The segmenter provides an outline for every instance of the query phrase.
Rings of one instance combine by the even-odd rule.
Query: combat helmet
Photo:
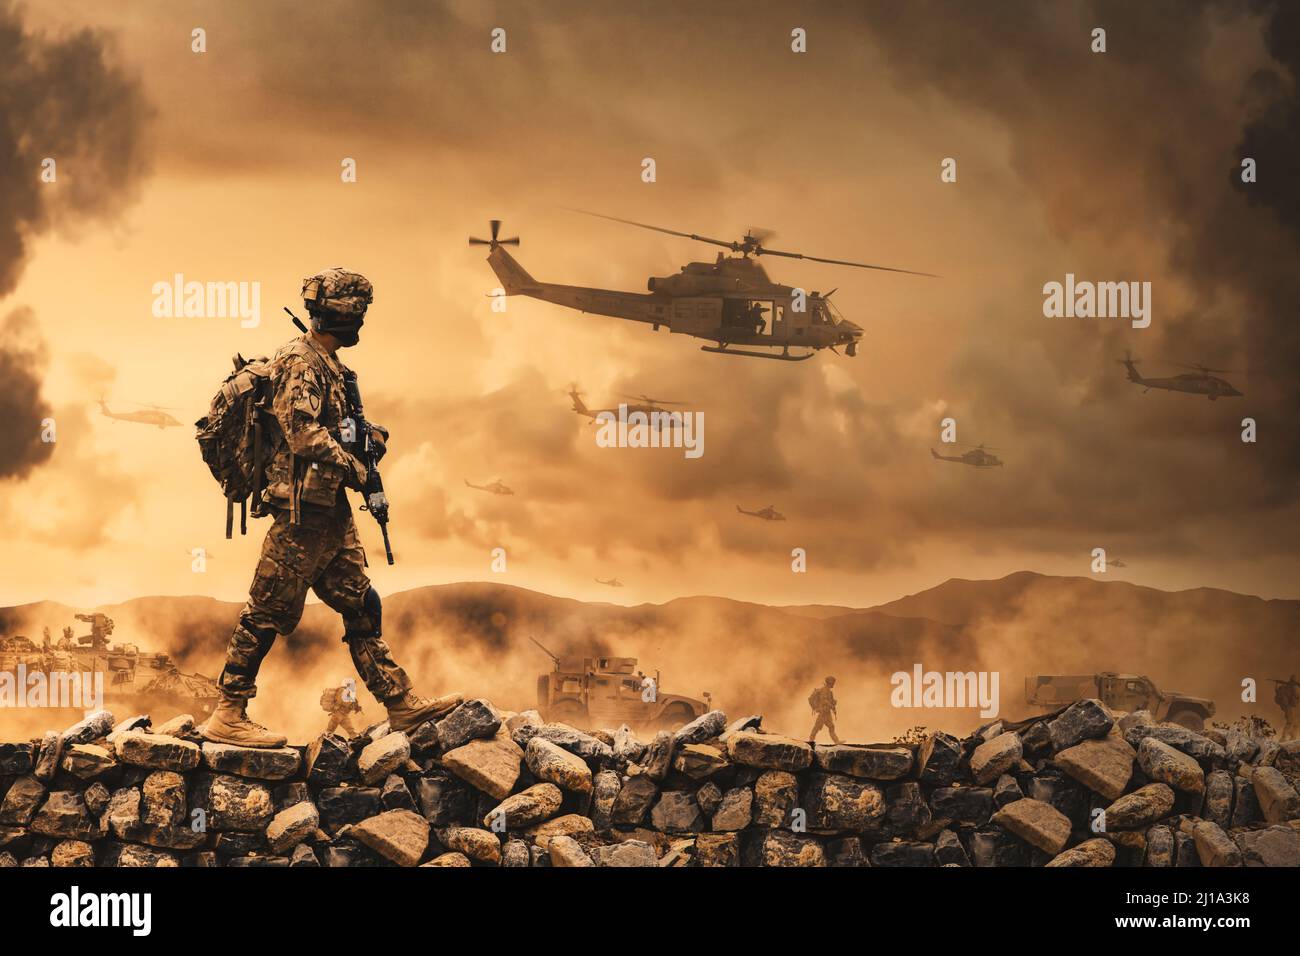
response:
[[[373,300],[373,288],[368,279],[358,273],[351,272],[340,267],[335,267],[304,279],[302,294],[314,331],[336,335],[345,346],[355,345],[369,305]]]

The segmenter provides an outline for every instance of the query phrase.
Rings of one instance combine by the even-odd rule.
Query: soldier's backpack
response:
[[[261,516],[260,504],[271,436],[267,421],[271,389],[269,360],[264,357],[246,360],[237,354],[233,360],[234,372],[226,378],[211,402],[208,414],[196,422],[196,436],[203,460],[220,486],[226,501],[226,538],[232,537],[234,503],[240,503],[240,534],[246,534],[250,497],[253,517]]]
[[[326,688],[321,694],[319,702],[321,709],[327,713],[331,713],[338,707],[338,702],[339,688]]]
[[[820,688],[813,690],[808,699],[808,702],[811,709],[815,711],[820,709],[821,705],[820,696]]]

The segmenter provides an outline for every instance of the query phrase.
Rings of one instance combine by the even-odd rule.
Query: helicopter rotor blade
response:
[[[739,249],[739,243],[725,241],[699,235],[668,229],[621,218],[569,207],[563,207],[568,211],[630,225],[649,230],[717,245],[735,251]]]
[[[631,395],[618,393],[620,397],[644,402],[651,405],[682,405],[690,403],[683,401],[672,401],[653,398],[647,395]]]
[[[940,278],[941,276],[930,273],[843,260],[838,260],[770,249],[760,246],[753,251],[757,255],[772,255],[817,262],[855,267],[928,277]]]

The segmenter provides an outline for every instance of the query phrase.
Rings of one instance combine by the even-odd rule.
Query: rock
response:
[[[825,853],[819,841],[812,837],[778,829],[768,832],[760,844],[760,865],[771,867],[826,867]],[[737,736],[753,736],[747,733]]]
[[[1224,748],[1210,739],[1177,724],[1169,723],[1152,724],[1146,723],[1129,728],[1124,734],[1126,741],[1135,748],[1139,748],[1142,740],[1153,737],[1213,768],[1223,767],[1227,766],[1227,755]]]
[[[522,749],[526,748],[527,743],[545,723],[539,712],[531,709],[514,714],[505,720],[504,727],[515,743]]]
[[[358,768],[366,784],[373,785],[384,780],[391,774],[404,767],[411,754],[409,739],[405,733],[397,732],[388,734],[365,746],[358,757]]]
[[[955,737],[941,732],[930,733],[924,740],[917,755],[918,777],[920,783],[937,786],[947,786],[954,781],[962,755],[962,747]]]
[[[347,742],[342,737],[331,734],[323,734],[309,745],[306,755],[306,779],[309,785],[320,787],[335,787],[344,780],[347,774],[351,752]]]
[[[524,752],[508,737],[499,734],[490,740],[474,740],[445,754],[442,759],[443,766],[458,777],[497,800],[502,800],[510,794],[519,775]]]
[[[804,792],[804,803],[809,828],[816,830],[866,830],[885,815],[886,809],[884,793],[876,784],[858,778],[836,774],[812,773]]]
[[[269,749],[255,749],[205,741],[201,747],[203,763],[215,772],[266,780],[285,780],[298,774],[302,759],[297,749],[289,747]]]
[[[90,843],[78,840],[64,840],[55,846],[51,853],[50,861],[53,867],[78,867],[87,868],[95,866],[94,851]]]
[[[789,821],[791,812],[798,803],[798,782],[792,774],[782,771],[768,771],[759,776],[755,784],[755,805],[754,822],[757,826],[773,828],[784,826]]]
[[[299,843],[293,849],[290,859],[290,867],[306,867],[313,868],[321,866],[319,860],[312,848],[305,843]]]
[[[1174,792],[1164,783],[1151,783],[1119,798],[1105,809],[1105,825],[1107,830],[1134,829],[1143,828],[1167,815],[1174,807]]]
[[[1145,865],[1151,867],[1170,867],[1174,865],[1175,851],[1175,843],[1172,831],[1166,826],[1159,825],[1150,827],[1146,832]]]
[[[46,796],[46,787],[31,774],[17,778],[10,787],[0,807],[0,824],[25,826],[29,823]]]
[[[590,734],[585,733],[562,723],[548,723],[539,728],[535,734],[584,759],[600,762],[607,762],[613,759],[612,747]]]
[[[207,829],[217,831],[264,831],[275,813],[270,791],[265,785],[239,777],[221,774],[212,776],[204,780],[195,788],[193,806],[207,813]]]
[[[623,783],[612,805],[611,817],[614,824],[620,826],[636,826],[640,824],[658,794],[658,788],[654,781],[647,776],[628,777]]]
[[[711,827],[714,832],[737,831],[742,830],[751,824],[753,816],[754,794],[748,787],[728,789],[723,795],[720,802],[712,817]]]
[[[654,850],[647,842],[639,840],[628,840],[612,845],[596,847],[596,866],[607,867],[654,867],[660,865]],[[552,854],[555,848],[555,839],[551,844]]]
[[[24,775],[29,773],[33,770],[35,763],[34,748],[31,743],[0,743],[0,777]]]
[[[152,731],[158,735],[165,736],[182,737],[195,731],[195,717],[190,714],[180,714],[170,719]],[[120,723],[114,731],[134,729],[133,727],[123,727]],[[146,716],[143,720],[143,727],[149,726],[150,720]]]
[[[136,766],[183,773],[196,767],[201,760],[202,752],[198,745],[177,738],[145,733],[130,733],[119,738],[116,745],[118,757],[122,762]]]
[[[728,755],[732,762],[753,767],[790,772],[804,770],[812,764],[812,749],[808,743],[785,736],[744,731],[731,736],[727,743]]]
[[[739,866],[739,836],[734,833],[701,833],[695,839],[695,854],[697,865],[707,867]]]
[[[550,859],[552,867],[591,867],[595,865],[582,846],[569,836],[559,835],[552,838],[549,843],[549,851]]]
[[[718,737],[726,730],[727,724],[726,716],[722,711],[712,710],[698,717],[679,728],[674,735],[674,744],[678,749],[688,745],[699,744]]]
[[[606,829],[612,825],[613,809],[622,785],[618,774],[612,771],[607,770],[598,772],[594,777],[591,816],[597,829]]]
[[[464,782],[447,774],[436,772],[421,777],[415,783],[417,799],[420,811],[434,827],[446,826],[456,819],[467,819],[471,813],[472,792]]]
[[[439,833],[440,840],[449,849],[463,854],[470,860],[496,865],[501,860],[501,843],[497,836],[488,830],[472,827],[451,827]]]
[[[615,760],[623,763],[640,761],[647,745],[636,737],[635,733],[625,724],[619,727],[614,733],[613,754]]]
[[[540,848],[546,849],[549,842],[554,836],[573,836],[577,834],[588,834],[594,832],[594,828],[589,818],[575,814],[567,814],[539,824],[527,829],[524,835]]]
[[[436,723],[436,733],[439,744],[444,751],[453,750],[466,744],[472,740],[493,738],[502,724],[501,717],[492,705],[484,699],[474,699],[465,702],[453,710],[445,717]]]
[[[107,788],[100,782],[96,782],[84,791],[83,796],[88,809],[93,815],[98,816],[102,814],[108,806],[110,802],[111,795]]]
[[[1137,754],[1139,765],[1151,780],[1164,783],[1180,791],[1198,794],[1203,793],[1205,788],[1204,773],[1199,763],[1192,757],[1153,737],[1147,737],[1140,741]]]
[[[1114,863],[1116,851],[1112,843],[1104,838],[1095,838],[1086,841],[1070,849],[1056,855],[1044,866],[1051,867],[1109,867]]]
[[[313,835],[320,825],[320,816],[314,804],[308,801],[294,804],[276,814],[266,828],[266,839],[273,854],[282,854],[295,847]]]
[[[1300,867],[1300,830],[1289,826],[1274,825],[1264,829],[1244,831],[1234,834],[1234,839],[1241,852],[1244,865],[1251,867]]]
[[[951,830],[945,829],[937,835],[934,852],[934,861],[937,866],[953,865],[966,867],[971,865],[969,858],[957,835]]]
[[[703,819],[692,793],[684,791],[665,791],[651,811],[651,820],[654,827],[660,831],[673,833],[696,832],[703,829]]]
[[[1121,796],[1132,775],[1132,769],[1136,754],[1132,747],[1118,734],[1111,734],[1103,738],[1085,741],[1057,752],[1053,759],[1054,764],[1071,777],[1108,801],[1114,801]]]
[[[701,744],[688,744],[679,748],[674,758],[674,768],[685,776],[695,781],[704,780],[726,768],[730,765],[723,751],[713,746]]]
[[[814,751],[814,759],[817,766],[824,771],[875,780],[895,780],[906,776],[911,770],[914,760],[912,752],[905,747],[873,747],[840,744],[823,747],[819,745]]]
[[[75,744],[87,744],[106,737],[114,730],[114,717],[109,711],[101,710],[88,715],[82,720],[65,730],[62,735],[66,747]]]
[[[46,836],[68,839],[87,840],[97,839],[104,835],[89,813],[80,794],[74,791],[52,791],[31,821],[30,828],[32,832]]]
[[[381,803],[385,810],[402,809],[416,811],[415,802],[404,779],[396,774],[391,774],[385,781],[381,789]]]
[[[525,761],[528,767],[539,780],[547,781],[565,790],[583,794],[591,793],[593,783],[591,770],[582,758],[539,736],[529,740],[525,753]]]
[[[974,867],[1023,867],[1029,865],[1029,850],[1026,844],[999,827],[989,827],[971,832],[968,837],[968,850]],[[1007,806],[1015,806],[1021,800]]]
[[[115,843],[109,845],[105,852],[101,865],[112,867],[145,868],[175,867],[179,869],[180,861],[174,853],[128,843]]]
[[[1060,854],[1070,836],[1071,826],[1069,819],[1049,804],[1030,798],[1012,802],[992,815],[991,821],[1043,851],[1054,856]]]
[[[464,854],[457,852],[446,852],[436,857],[423,865],[425,867],[472,867],[470,860]]]
[[[887,807],[886,820],[895,833],[914,835],[931,824],[933,817],[920,784],[914,781],[906,781],[901,783],[890,785],[885,789],[885,795]]]
[[[148,825],[166,828],[174,828],[188,823],[186,812],[187,803],[185,780],[181,775],[171,771],[154,771],[148,775],[141,787],[143,812],[142,822]]]
[[[1228,827],[1231,822],[1234,787],[1232,776],[1227,771],[1215,770],[1205,777],[1205,797],[1202,816],[1224,828]]]
[[[512,839],[507,841],[502,852],[501,866],[517,868],[522,867],[528,867],[530,862],[529,846],[522,840]]]
[[[1108,734],[1115,722],[1113,716],[1102,702],[1096,699],[1082,699],[1071,705],[1047,725],[1053,748],[1058,751],[1072,747],[1085,740],[1103,738]]]
[[[539,783],[507,798],[484,817],[483,826],[496,833],[506,829],[523,829],[553,817],[561,808],[563,796],[559,788],[551,783]]]
[[[996,807],[1000,808],[1013,801],[1024,797],[1024,793],[1015,778],[1008,774],[1003,774],[996,782],[993,793],[993,801]]]
[[[1245,865],[1240,849],[1217,824],[1202,820],[1194,825],[1192,833],[1196,851],[1203,866],[1210,867],[1236,867]]]
[[[935,789],[931,794],[929,805],[933,817],[981,825],[987,823],[994,811],[994,791],[988,788],[972,787],[946,787]],[[1007,777],[1017,789],[1018,799],[1023,798],[1012,778]]]
[[[82,780],[92,780],[117,767],[117,761],[110,749],[94,744],[73,744],[65,749],[62,763],[65,770]]]
[[[899,841],[876,844],[871,850],[870,861],[871,866],[896,868],[901,867],[931,867],[935,865],[935,846],[926,842]]]
[[[318,793],[316,803],[322,826],[334,833],[346,826],[358,823],[362,820],[379,814],[382,810],[381,795],[379,789],[363,787],[339,787],[322,789]]]
[[[402,867],[412,867],[418,864],[428,846],[430,829],[429,823],[420,815],[408,810],[390,810],[364,820],[354,826],[350,832],[351,836],[386,859]]]
[[[643,755],[642,764],[646,776],[655,781],[662,781],[671,768],[675,750],[675,739],[672,733],[668,731],[659,731],[647,747]]]
[[[1264,818],[1268,823],[1275,824],[1300,817],[1300,795],[1282,773],[1274,767],[1255,767],[1251,774],[1251,781],[1259,808]]]
[[[64,744],[63,736],[59,733],[51,731],[44,734],[39,751],[39,756],[32,770],[33,776],[44,783],[48,783],[53,777],[60,765]]]
[[[1006,732],[976,747],[970,758],[970,768],[975,781],[982,785],[993,782],[1001,775],[1017,765],[1022,757],[1022,746],[1019,736],[1013,732]]]

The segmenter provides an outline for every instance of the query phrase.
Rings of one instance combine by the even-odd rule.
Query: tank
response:
[[[64,627],[60,640],[52,641],[47,628],[43,643],[37,644],[22,634],[0,639],[0,670],[14,672],[21,663],[28,673],[42,672],[48,675],[74,673],[103,675],[104,707],[117,713],[146,713],[162,719],[181,713],[190,713],[197,719],[209,715],[221,695],[216,681],[203,675],[183,673],[166,653],[142,652],[134,643],[109,641],[115,624],[105,613],[75,614],[76,619],[90,624],[90,634],[75,636],[73,627]]]
[[[704,691],[702,699],[663,693],[659,688],[661,675],[655,670],[651,684],[644,673],[637,670],[637,659],[632,657],[592,656],[558,657],[534,638],[533,642],[552,659],[553,670],[537,678],[537,707],[544,719],[581,728],[629,726],[646,730],[675,729],[710,710],[711,695]]]

